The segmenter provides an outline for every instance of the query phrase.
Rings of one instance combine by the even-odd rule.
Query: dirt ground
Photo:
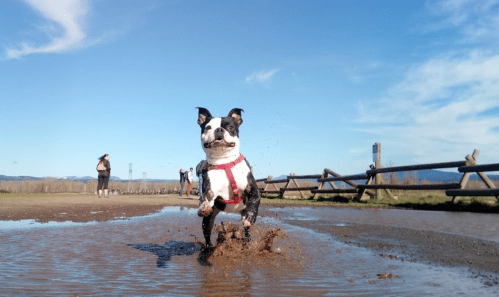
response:
[[[0,194],[0,220],[16,220],[33,219],[39,222],[58,221],[88,222],[91,221],[105,221],[117,218],[140,216],[157,212],[166,206],[185,206],[198,207],[198,196],[190,196],[190,197],[174,195],[110,195],[109,198],[100,198],[95,195],[67,194],[57,194],[53,195],[45,194],[6,195]]]
[[[409,261],[464,268],[470,271],[474,277],[481,277],[486,285],[499,285],[499,244],[467,237],[427,231],[420,231],[406,228],[386,227],[370,225],[361,225],[337,227],[326,222],[290,221],[280,217],[287,223],[298,225],[331,235],[345,243],[360,246],[376,251],[382,257],[397,261]],[[85,222],[92,221],[105,221],[117,218],[140,216],[157,212],[166,206],[184,206],[198,208],[198,196],[182,197],[175,195],[130,195],[111,196],[107,198],[99,198],[94,195],[62,194],[51,195],[47,194],[5,195],[0,194],[0,220],[14,220],[33,219],[40,222],[59,221]],[[265,211],[266,205],[261,205],[260,210],[260,215],[268,216],[277,215]]]

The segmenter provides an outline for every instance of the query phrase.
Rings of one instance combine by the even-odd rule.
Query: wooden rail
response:
[[[397,199],[389,190],[446,190],[446,196],[453,196],[453,202],[457,201],[457,196],[495,196],[499,201],[499,191],[484,172],[489,171],[499,171],[499,164],[494,164],[476,165],[476,160],[479,154],[479,150],[474,150],[473,154],[465,156],[465,161],[446,162],[422,164],[402,166],[382,168],[375,168],[372,164],[365,174],[360,174],[343,176],[325,167],[323,174],[319,175],[296,175],[292,173],[284,179],[273,180],[271,176],[265,179],[258,179],[257,182],[265,182],[265,188],[261,189],[261,193],[268,194],[279,194],[279,198],[283,198],[286,191],[298,191],[303,199],[304,196],[301,191],[310,191],[313,195],[308,199],[313,199],[316,194],[355,194],[353,199],[359,201],[374,197],[380,194],[374,191],[385,190],[392,198]],[[459,172],[463,173],[461,181],[457,183],[420,184],[416,185],[398,184],[384,184],[381,178],[381,173],[385,173],[407,171],[414,171],[428,169],[452,168],[457,167]],[[465,189],[468,180],[471,172],[476,172],[489,189],[483,190],[469,190]],[[317,186],[301,187],[297,181],[301,179],[314,179],[320,184]],[[339,189],[333,182],[341,182],[345,183],[351,187]],[[286,183],[286,186],[280,188],[275,185],[279,183]],[[325,183],[330,183],[331,189],[325,189],[324,187]],[[359,184],[354,181],[366,180],[366,184]],[[374,184],[376,178],[381,179]],[[267,187],[273,186],[273,190]],[[294,187],[289,186],[293,183]]]
[[[452,201],[456,202],[460,196],[495,196],[499,202],[499,189],[497,189],[492,181],[488,177],[484,172],[499,171],[499,165],[497,162],[496,164],[472,165],[458,167],[458,171],[464,173],[463,177],[461,181],[461,186],[459,190],[447,190],[445,195],[453,197]],[[465,189],[469,176],[471,172],[475,172],[481,179],[489,189],[482,190],[480,189]]]
[[[459,167],[458,170],[460,172],[480,172],[495,171],[499,171],[499,163],[497,163],[495,164],[475,165]]]
[[[392,184],[370,185],[358,185],[359,188],[374,189],[387,189],[410,190],[439,190],[456,189],[460,189],[460,184],[458,183],[444,183],[442,184],[432,184],[414,185]]]
[[[456,162],[433,163],[426,164],[414,165],[413,165],[393,167],[389,167],[377,169],[373,169],[366,171],[366,174],[370,175],[378,173],[400,172],[401,171],[414,171],[428,169],[432,169],[451,168],[455,167],[464,166],[466,165],[466,161],[458,161]]]
[[[464,189],[466,190],[450,190],[446,191],[446,195],[449,196],[495,196],[499,196],[499,189],[494,189],[474,190],[468,190]]]
[[[366,174],[351,175],[347,176],[343,176],[335,172],[330,169],[324,169],[323,177],[318,179],[318,181],[320,184],[319,189],[311,191],[314,195],[312,198],[317,194],[324,194],[328,193],[335,194],[356,194],[354,200],[358,201],[367,199],[367,194],[372,198],[375,194],[374,192],[364,189],[358,188],[358,184],[353,180],[357,180],[368,179],[367,183],[371,182],[373,177]],[[345,188],[341,189],[337,188],[333,181],[340,181],[344,182],[352,188]],[[329,183],[332,189],[322,189],[325,182]],[[328,175],[334,176],[329,179]]]
[[[369,176],[366,174],[357,174],[359,175],[354,175],[344,176],[329,178],[318,178],[318,182],[340,181],[352,180],[356,180],[369,179]]]

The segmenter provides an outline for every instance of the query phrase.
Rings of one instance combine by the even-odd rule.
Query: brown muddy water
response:
[[[202,241],[201,221],[195,209],[180,207],[167,207],[157,214],[124,220],[84,223],[37,223],[33,221],[0,221],[0,280],[2,296],[242,296],[478,296],[498,296],[498,286],[487,286],[462,269],[391,260],[364,248],[343,243],[326,234],[290,224],[285,220],[327,221],[337,226],[359,223],[398,226],[464,235],[498,242],[499,215],[453,214],[441,212],[420,212],[416,211],[296,208],[276,208],[265,210],[276,215],[261,217],[251,231],[252,243],[243,248],[239,239],[240,231],[231,227],[230,222],[240,226],[239,215],[220,214],[215,221],[220,231],[222,221],[225,226],[225,241],[222,246],[209,253],[203,253],[197,241]]]

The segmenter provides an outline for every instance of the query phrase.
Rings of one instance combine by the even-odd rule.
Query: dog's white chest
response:
[[[210,187],[213,192],[215,198],[219,196],[226,200],[234,200],[234,195],[233,190],[230,183],[229,178],[225,170],[208,170],[208,176]],[[241,195],[248,185],[248,176],[250,172],[250,169],[245,161],[244,161],[237,164],[229,170],[231,170],[238,189]]]

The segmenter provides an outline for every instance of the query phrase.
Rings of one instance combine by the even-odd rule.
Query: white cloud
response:
[[[245,82],[249,84],[254,83],[267,83],[271,81],[271,80],[279,70],[280,69],[273,69],[269,70],[263,70],[252,74],[247,76],[245,80],[247,81]]]
[[[444,55],[430,60],[414,68],[408,72],[404,80],[390,89],[385,97],[373,102],[363,102],[359,104],[359,122],[370,125],[364,132],[368,132],[392,139],[394,145],[423,156],[432,156],[451,153],[462,154],[464,148],[487,146],[499,143],[499,71],[499,55],[487,53],[476,50],[461,56]]]
[[[436,30],[450,29],[457,30],[460,36],[455,49],[413,66],[401,81],[387,90],[385,96],[369,102],[360,102],[358,107],[359,115],[358,121],[366,128],[358,129],[376,136],[384,140],[388,147],[397,147],[396,151],[414,155],[419,162],[434,162],[436,157],[443,160],[456,160],[455,156],[471,153],[474,148],[480,149],[490,159],[497,158],[497,146],[499,142],[499,70],[499,54],[494,45],[499,35],[499,0],[476,1],[472,0],[445,0],[427,2],[427,10],[436,18],[431,29]],[[465,50],[458,45],[464,40],[470,44],[475,43],[475,50]]]
[[[58,53],[67,52],[88,46],[87,34],[84,29],[84,23],[89,11],[89,1],[85,0],[25,0],[25,2],[44,17],[47,21],[46,27],[51,27],[55,24],[57,28],[60,28],[58,36],[49,36],[50,40],[47,44],[35,46],[28,44],[28,42],[23,42],[19,48],[8,48],[5,53],[7,59],[11,59],[20,58],[27,55],[37,53]]]
[[[499,30],[499,0],[445,0],[441,1],[428,1],[426,5],[427,11],[433,16],[440,19],[436,22],[431,24],[428,28],[432,31],[436,30],[457,28],[464,36],[466,41],[472,41],[485,40],[491,38],[497,39]]]

